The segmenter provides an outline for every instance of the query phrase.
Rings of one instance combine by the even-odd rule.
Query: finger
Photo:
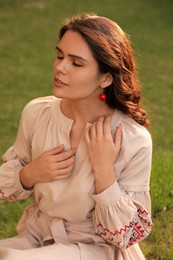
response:
[[[55,154],[54,158],[52,159],[56,162],[64,161],[74,156],[76,152],[76,149],[72,148],[70,150],[59,153],[60,154]]]
[[[111,122],[112,116],[107,116],[104,121],[103,128],[103,132],[105,136],[110,137],[111,135]]]
[[[69,167],[74,164],[75,157],[73,156],[65,160],[56,162],[55,165],[56,170],[65,169]]]
[[[103,129],[104,117],[100,117],[96,123],[96,134],[98,138],[101,138],[103,135]]]
[[[70,175],[73,168],[73,165],[72,165],[68,167],[63,169],[57,170],[55,173],[55,179],[61,178],[62,177],[69,176]]]
[[[58,154],[62,152],[64,148],[64,146],[62,143],[61,145],[57,147],[52,149],[53,150],[48,151],[48,155],[54,155]]]
[[[90,137],[91,141],[96,139],[96,123],[95,123],[91,126],[90,131]]]
[[[114,136],[114,142],[115,146],[120,148],[122,139],[122,125],[121,124],[116,128]]]
[[[71,174],[69,173],[65,174],[64,174],[56,176],[55,180],[60,180],[69,178]]]
[[[88,144],[90,141],[90,127],[89,127],[85,129],[85,139]]]

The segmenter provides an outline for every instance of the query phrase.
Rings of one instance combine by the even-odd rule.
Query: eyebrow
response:
[[[70,54],[68,54],[69,57],[76,58],[86,62],[88,62],[86,59],[78,55]],[[64,52],[60,49],[62,48],[59,48],[57,45],[56,48],[56,50],[62,53]]]

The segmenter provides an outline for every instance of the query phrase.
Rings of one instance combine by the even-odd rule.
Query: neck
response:
[[[96,121],[99,117],[104,116],[112,115],[113,114],[113,110],[107,106],[106,102],[103,102],[98,99],[97,101],[96,101],[88,103],[87,101],[83,100],[69,100],[63,99],[61,103],[61,109],[65,116],[66,116],[70,118],[76,122],[80,122],[81,124],[92,123]]]

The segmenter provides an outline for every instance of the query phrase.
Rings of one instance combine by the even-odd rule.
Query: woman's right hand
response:
[[[60,145],[60,146],[42,154],[38,157],[29,163],[21,169],[19,174],[20,176],[20,180],[24,188],[29,189],[33,187],[36,183],[41,182],[51,182],[57,180],[63,179],[69,177],[73,167],[74,163],[75,156],[76,150],[74,149],[70,149],[67,151],[63,151],[64,147],[64,145]]]

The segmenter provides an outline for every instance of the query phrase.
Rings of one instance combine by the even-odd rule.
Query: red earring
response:
[[[103,92],[103,88],[102,91],[102,92],[99,96],[100,101],[106,101],[106,96]]]

